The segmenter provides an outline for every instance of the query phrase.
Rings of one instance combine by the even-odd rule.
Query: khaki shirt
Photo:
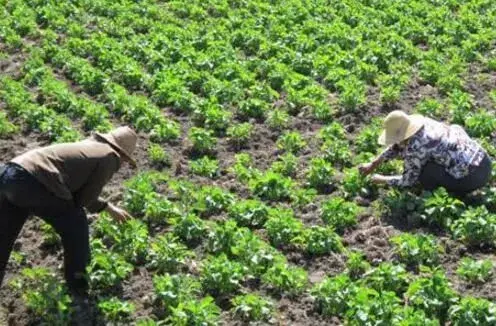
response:
[[[76,206],[83,207],[93,213],[103,210],[106,206],[106,202],[99,198],[103,187],[111,178],[121,165],[120,155],[109,144],[93,139],[89,139],[78,142],[72,143],[57,144],[29,151],[15,158],[11,162],[19,165],[30,173],[51,192],[59,198],[74,202]]]

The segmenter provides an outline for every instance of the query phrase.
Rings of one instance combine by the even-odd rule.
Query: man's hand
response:
[[[370,174],[375,168],[375,167],[374,163],[362,163],[364,164],[359,165],[358,169],[360,173],[362,176],[366,176]]]
[[[370,177],[371,182],[375,184],[386,184],[388,180],[388,177],[383,175],[377,174],[375,174]]]
[[[109,203],[108,204],[106,209],[105,209],[108,214],[116,221],[121,223],[126,221],[127,220],[132,219],[132,216],[125,210],[115,206],[113,204]]]

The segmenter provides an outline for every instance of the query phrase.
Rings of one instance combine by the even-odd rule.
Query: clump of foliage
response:
[[[246,275],[246,268],[242,265],[240,263],[229,260],[225,254],[222,254],[217,257],[209,257],[204,263],[201,273],[201,280],[202,286],[205,291],[214,295],[221,295],[233,293],[238,290]]]
[[[231,206],[234,201],[234,196],[230,193],[219,187],[215,186],[203,186],[195,195],[196,202],[193,205],[193,211],[203,216],[209,216],[220,213],[227,210]]]
[[[311,255],[321,255],[328,254],[332,252],[341,252],[344,248],[341,242],[341,239],[338,234],[336,234],[333,227],[328,227],[312,226],[304,231],[303,237],[303,241],[306,247],[306,252]]]
[[[200,300],[196,299],[183,301],[178,304],[177,307],[172,308],[171,316],[167,319],[170,324],[175,325],[198,325],[213,326],[218,325],[221,311],[219,307],[214,302],[213,298],[209,296]]]
[[[205,234],[206,228],[205,222],[197,216],[193,214],[186,214],[175,219],[171,221],[173,228],[173,233],[182,240],[192,246],[196,244],[203,238]]]
[[[457,293],[451,288],[450,284],[443,271],[439,269],[433,270],[422,268],[421,270],[427,274],[411,282],[407,290],[406,295],[411,306],[424,310],[428,317],[437,318],[442,322],[446,321],[448,317],[448,311],[452,305],[457,302]]]
[[[249,154],[245,153],[235,154],[235,163],[230,169],[235,175],[237,180],[243,183],[247,183],[252,180],[254,180],[260,176],[261,172],[253,166],[253,159]]]
[[[310,186],[320,191],[324,191],[330,188],[332,184],[334,175],[335,175],[335,170],[332,165],[322,158],[315,158],[310,161],[310,166],[307,172],[307,181]]]
[[[72,310],[71,305],[72,301],[63,283],[58,280],[52,272],[44,268],[26,268],[21,271],[21,276],[11,281],[11,285],[20,293],[28,309],[29,309],[46,324],[53,325],[67,325],[70,321],[71,314]]]
[[[159,273],[168,272],[172,273],[184,269],[195,255],[182,243],[179,240],[176,236],[170,233],[160,236],[151,242],[150,249],[148,255],[148,265]]]
[[[160,166],[168,166],[172,163],[170,158],[160,144],[150,143],[149,147],[148,148],[148,156],[153,165]]]
[[[452,324],[458,326],[463,326],[490,325],[496,323],[496,304],[486,299],[470,297],[465,297],[460,300],[460,302],[450,307],[449,312],[449,319]]]
[[[350,298],[355,292],[356,285],[352,281],[349,276],[343,274],[332,277],[327,277],[322,281],[313,286],[310,292],[315,299],[315,304],[318,311],[325,316],[342,316],[347,311]]]
[[[462,260],[456,272],[459,276],[468,281],[472,283],[484,283],[488,281],[492,277],[493,273],[494,266],[492,261],[488,259],[484,260],[474,260],[465,256]]]
[[[153,284],[155,293],[160,305],[164,307],[169,313],[182,302],[186,302],[195,298],[201,293],[201,284],[197,279],[190,275],[186,274],[179,274],[173,275],[166,273],[162,275],[155,275],[153,278]]]
[[[328,225],[333,227],[338,232],[343,232],[346,228],[355,226],[357,223],[357,216],[363,211],[356,203],[347,201],[340,197],[333,197],[322,204],[321,211],[320,215],[323,221]]]
[[[282,201],[289,200],[291,196],[292,191],[294,187],[294,183],[292,179],[271,171],[267,171],[266,173],[250,181],[250,187],[254,195],[264,200],[271,201]]]
[[[198,175],[206,177],[211,178],[218,176],[219,172],[219,165],[218,160],[209,158],[207,155],[203,157],[198,159],[190,162],[190,168],[192,173]]]
[[[448,193],[445,188],[439,187],[435,191],[424,196],[424,214],[421,216],[430,224],[436,225],[444,228],[449,226],[455,220],[459,217],[462,212],[462,210],[465,206],[461,200],[451,197]]]
[[[8,121],[8,119],[6,113],[2,112],[0,112],[0,138],[4,138],[10,136],[11,136],[16,133],[19,129],[15,125]]]
[[[480,206],[478,207],[470,207],[462,213],[461,217],[452,223],[451,230],[454,238],[462,241],[472,246],[478,246],[485,245],[492,246],[495,244],[496,234],[496,215],[489,213],[485,206]]]
[[[348,253],[348,258],[346,264],[346,272],[349,277],[354,280],[359,278],[368,271],[371,267],[370,263],[366,259],[365,255],[359,251],[352,251]]]
[[[270,170],[276,173],[279,173],[285,176],[289,177],[293,177],[296,173],[297,171],[298,159],[294,154],[290,153],[286,153],[280,156],[279,156],[277,161],[274,161],[272,165],[271,166]]]
[[[229,217],[237,222],[241,226],[245,226],[249,227],[258,228],[262,227],[267,220],[269,213],[269,209],[264,203],[257,200],[245,200],[243,201],[239,201],[235,203],[230,207],[229,212]]]
[[[189,131],[188,138],[191,142],[192,146],[192,151],[196,154],[210,154],[214,153],[217,142],[216,138],[213,136],[213,132],[205,129],[196,127],[192,127]]]
[[[267,231],[271,243],[275,246],[286,246],[295,242],[303,233],[303,224],[300,220],[295,218],[293,214],[292,210],[286,209],[272,209],[268,219],[264,226]]]
[[[277,142],[277,144],[278,148],[291,153],[296,154],[306,146],[306,142],[303,139],[300,133],[296,132],[286,132],[280,136]]]
[[[262,275],[262,281],[264,284],[277,291],[286,293],[290,295],[295,295],[299,294],[303,292],[307,286],[308,282],[308,277],[307,273],[304,269],[297,267],[293,267],[283,263],[276,263],[275,265],[268,269],[266,273]]]
[[[227,135],[231,144],[237,148],[241,148],[245,146],[250,140],[252,136],[253,132],[253,128],[252,124],[248,123],[241,123],[233,125],[227,129]]]
[[[400,264],[398,265],[386,262],[368,271],[363,277],[362,282],[369,287],[374,289],[379,292],[390,291],[395,293],[400,296],[405,292],[408,286],[409,280],[409,276],[403,265]]]
[[[248,322],[270,322],[273,317],[274,313],[274,306],[272,302],[258,295],[254,294],[247,294],[245,295],[241,295],[234,297],[231,301],[233,306],[232,311],[235,317]]]
[[[107,249],[99,239],[92,241],[91,245],[92,251],[92,260],[88,267],[89,281],[92,288],[97,290],[106,291],[120,284],[123,280],[129,276],[133,269],[133,266],[129,263],[121,256]]]
[[[442,247],[437,243],[436,238],[430,235],[418,234],[402,233],[402,234],[391,238],[390,240],[394,247],[395,253],[400,261],[405,264],[411,266],[416,266],[423,265],[432,266],[438,264],[439,260],[439,255],[442,251]]]
[[[135,311],[135,306],[128,302],[122,301],[115,297],[111,297],[113,298],[103,300],[98,303],[98,307],[100,311],[103,315],[106,321],[117,323],[129,322],[131,314]]]

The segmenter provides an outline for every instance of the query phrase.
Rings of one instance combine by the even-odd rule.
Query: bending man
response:
[[[385,183],[392,186],[403,187],[413,186],[417,181],[425,190],[432,190],[438,187],[443,187],[448,191],[460,195],[468,193],[486,185],[490,179],[492,166],[489,156],[479,144],[468,136],[462,127],[455,125],[449,125],[418,115],[410,115],[398,110],[390,113],[386,118],[384,124],[384,130],[379,138],[379,144],[389,146],[386,150],[371,162],[364,164],[358,168],[363,175],[371,174],[381,162],[398,157],[404,159],[404,170],[402,175],[394,176],[372,175],[371,180],[375,183]]]
[[[15,158],[0,168],[0,286],[3,279],[7,263],[14,243],[28,216],[36,215],[52,226],[61,237],[64,253],[64,272],[68,287],[73,294],[85,295],[87,290],[86,267],[90,261],[89,230],[85,209],[92,213],[97,213],[105,210],[116,220],[121,221],[130,217],[127,212],[99,198],[103,187],[120,167],[122,162],[127,162],[136,168],[136,164],[131,156],[136,146],[137,136],[129,127],[120,127],[107,134],[96,133],[93,137],[79,142],[54,145],[29,151]]]

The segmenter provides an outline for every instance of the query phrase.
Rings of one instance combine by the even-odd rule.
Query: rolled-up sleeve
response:
[[[387,183],[392,186],[404,187],[408,187],[414,185],[418,180],[423,167],[425,165],[427,158],[425,154],[420,151],[411,151],[406,154],[404,160],[404,170],[402,175],[392,176],[388,178]]]
[[[84,207],[91,213],[97,213],[102,211],[107,206],[107,202],[100,197],[101,192],[106,183],[111,179],[113,175],[118,169],[120,164],[119,159],[116,155],[109,154],[98,162],[89,179],[83,187],[77,191],[75,198],[76,204]]]

